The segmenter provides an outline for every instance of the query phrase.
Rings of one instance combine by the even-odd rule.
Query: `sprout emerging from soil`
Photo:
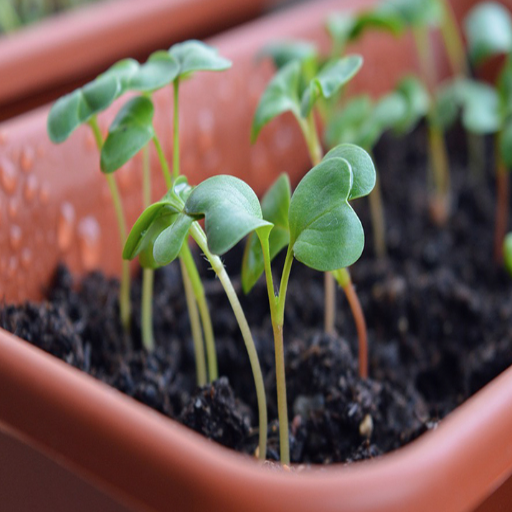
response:
[[[504,246],[503,250],[504,254],[504,258],[505,266],[510,275],[512,276],[512,232],[509,232],[505,238],[504,242]]]

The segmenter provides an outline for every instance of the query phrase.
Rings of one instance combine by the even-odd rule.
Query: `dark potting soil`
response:
[[[434,226],[427,213],[425,132],[421,128],[404,141],[386,137],[376,149],[376,162],[380,173],[387,224],[388,259],[375,260],[367,200],[361,200],[355,205],[367,232],[367,242],[363,257],[350,269],[367,320],[369,336],[370,378],[363,381],[357,375],[357,335],[346,299],[338,293],[337,336],[323,335],[323,276],[294,262],[285,312],[285,354],[292,462],[310,463],[346,462],[374,457],[400,447],[433,427],[458,405],[512,364],[512,280],[492,259],[494,212],[493,165],[491,160],[480,176],[468,173],[464,135],[457,131],[448,139],[452,163],[453,213],[445,228]],[[45,304],[6,305],[0,309],[0,326],[225,446],[253,454],[258,442],[256,398],[248,358],[234,317],[220,286],[198,253],[196,262],[203,273],[216,336],[220,379],[198,390],[195,384],[195,367],[190,331],[178,265],[174,264],[158,271],[155,279],[154,324],[157,349],[150,355],[141,349],[139,313],[140,281],[133,283],[133,321],[131,339],[124,338],[119,322],[117,300],[118,282],[95,272],[85,278],[78,287],[65,267],[59,267]],[[270,423],[267,458],[278,460],[279,454],[273,342],[265,284],[261,281],[248,297],[241,297],[255,339],[266,384]],[[229,274],[236,277],[241,253],[236,249],[224,257]],[[240,294],[239,278],[232,278]],[[283,268],[278,258],[273,268]]]

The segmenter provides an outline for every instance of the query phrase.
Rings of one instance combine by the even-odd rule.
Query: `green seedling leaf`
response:
[[[260,99],[253,121],[251,133],[251,141],[254,143],[263,127],[276,117],[285,112],[289,111],[293,113],[297,119],[300,119],[300,106],[299,95],[300,73],[300,63],[297,61],[292,61],[277,72],[268,85]]]
[[[350,41],[354,41],[362,36],[365,31],[376,30],[389,33],[396,37],[402,34],[405,28],[405,25],[403,19],[398,11],[393,9],[380,9],[378,6],[375,10],[362,12],[356,19],[350,34]]]
[[[332,157],[324,160],[305,175],[292,196],[289,212],[290,245],[297,260],[316,270],[326,272],[346,267],[354,263],[361,255],[364,245],[364,232],[360,221],[348,202],[353,184],[353,176],[350,164],[344,158]]]
[[[129,89],[142,92],[151,92],[157,90],[166,86],[173,82],[179,73],[180,67],[175,57],[166,51],[157,51],[151,55],[146,63],[142,65],[136,73],[129,79]]]
[[[263,236],[268,236],[272,227],[271,223],[263,220],[260,204],[254,191],[245,183],[241,180],[232,176],[220,175],[209,178],[197,186],[189,196],[185,204],[185,213],[194,218],[205,218],[205,226],[209,248],[213,254],[222,255],[230,249],[243,238],[254,230]]]
[[[444,11],[442,3],[438,0],[387,0],[377,8],[379,12],[389,14],[390,16],[398,14],[401,18],[404,24],[410,27],[430,26],[434,27],[438,27],[442,24],[444,16]]]
[[[325,156],[323,161],[325,162],[331,159],[342,159],[348,163],[351,171],[351,185],[348,195],[348,200],[356,199],[367,195],[374,189],[376,178],[376,173],[374,164],[369,154],[362,148],[352,144],[341,144],[328,152]],[[340,265],[335,269],[344,267],[344,265]]]
[[[156,269],[162,266],[155,258],[154,254],[155,250],[155,243],[160,234],[164,232],[167,228],[177,222],[180,214],[173,213],[169,213],[164,210],[153,221],[144,235],[142,242],[139,248],[139,264],[144,268]]]
[[[306,41],[283,40],[271,43],[267,45],[259,52],[258,57],[261,58],[270,57],[277,69],[281,69],[289,63],[295,60],[302,62],[307,61],[316,60],[318,56],[317,50],[314,44]]]
[[[483,134],[495,133],[500,129],[502,122],[499,97],[497,91],[491,86],[482,82],[466,80],[461,91],[463,109],[462,116],[462,122],[465,128],[472,133]]]
[[[62,97],[54,103],[50,111],[47,124],[48,133],[51,140],[56,143],[60,143],[66,140],[76,128],[107,108],[111,105],[114,100],[118,97],[121,87],[119,80],[114,76],[101,76],[78,90]]]
[[[358,55],[350,55],[334,62],[328,63],[310,83],[308,88],[304,92],[301,99],[301,113],[302,117],[307,117],[310,113],[316,101],[321,97],[326,99],[330,98],[339,91],[341,87],[351,80],[358,72],[361,68],[363,63],[362,57]]]
[[[368,131],[374,107],[372,99],[367,95],[362,95],[351,98],[347,101],[339,112],[331,119],[326,128],[324,138],[329,148],[342,143],[350,143],[359,145],[365,147],[370,147],[365,144],[368,135]]]
[[[465,28],[468,44],[468,48],[469,56],[472,62],[477,65],[494,55],[507,54],[512,50],[512,20],[509,12],[502,4],[495,2],[486,2],[478,5],[471,10],[465,20]]]
[[[500,134],[499,142],[499,146],[501,157],[505,165],[509,170],[512,169],[512,120],[509,120],[505,125],[503,129]]]
[[[352,32],[356,23],[356,17],[350,14],[344,13],[334,13],[327,18],[326,29],[334,43],[337,47],[343,50],[351,39]]]
[[[154,232],[149,228],[160,219],[167,219],[167,226],[173,222],[180,212],[176,207],[165,199],[153,204],[146,208],[136,221],[129,234],[123,250],[122,259],[131,260],[138,256],[156,237]]]
[[[173,45],[168,51],[169,55],[175,59],[178,64],[179,68],[177,76],[181,77],[185,77],[196,71],[221,71],[231,68],[232,62],[219,55],[216,49],[200,41],[194,40],[190,40],[185,42]]]
[[[106,139],[101,152],[101,170],[105,173],[111,173],[117,170],[139,152],[154,136],[154,130],[152,122],[154,111],[153,103],[147,97],[137,97],[128,101],[118,113],[109,129],[109,133]]]
[[[407,107],[407,111],[404,119],[394,124],[394,131],[398,134],[403,134],[409,132],[415,127],[422,117],[426,115],[429,110],[430,104],[429,95],[425,87],[420,80],[413,76],[409,76],[402,79],[395,90],[404,98]]]
[[[291,193],[291,189],[289,179],[286,174],[281,174],[264,196],[261,202],[262,213],[265,220],[271,222],[274,226],[269,236],[270,259],[271,261],[289,244],[289,230],[288,215]],[[242,286],[244,293],[249,293],[264,271],[264,262],[262,250],[259,238],[255,233],[251,233],[248,238],[243,257],[241,274]]]
[[[156,262],[161,265],[169,264],[177,258],[183,245],[186,241],[190,227],[194,221],[194,219],[184,213],[180,213],[171,225],[165,229],[159,234],[154,243],[153,255]]]
[[[140,66],[139,62],[131,58],[127,58],[117,62],[108,69],[102,76],[108,76],[117,78],[121,85],[122,93],[118,94],[120,95],[130,89],[130,82],[133,76],[139,72]]]
[[[507,234],[504,240],[504,259],[505,267],[511,276],[512,276],[512,232],[508,234]]]

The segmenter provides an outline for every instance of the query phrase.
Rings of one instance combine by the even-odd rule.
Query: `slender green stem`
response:
[[[372,221],[373,235],[374,246],[375,252],[378,258],[382,258],[386,257],[387,253],[386,238],[385,234],[386,228],[383,202],[378,171],[376,174],[376,179],[374,188],[369,195],[370,212]]]
[[[433,203],[431,205],[431,213],[435,222],[441,225],[445,223],[449,215],[450,199],[450,177],[449,164],[443,132],[435,125],[433,112],[434,106],[434,92],[436,81],[436,71],[434,59],[429,39],[428,27],[418,27],[413,29],[421,70],[428,87],[431,99],[431,107],[427,116],[430,164],[434,189]]]
[[[142,285],[141,310],[141,320],[142,342],[148,352],[153,351],[155,346],[154,339],[153,325],[152,306],[154,278],[154,270],[150,268],[143,268]],[[142,151],[143,173],[143,203],[145,209],[151,204],[151,175],[149,147],[146,145]]]
[[[129,261],[122,259],[122,270],[120,288],[119,304],[121,321],[125,332],[129,332],[130,326],[131,307],[130,300],[130,276]],[[127,238],[127,230],[124,212],[120,194],[115,180],[113,174],[105,174],[110,191],[116,215],[118,226],[120,239],[121,251]],[[89,120],[89,124],[93,132],[100,153],[103,146],[103,138],[95,115]]]
[[[232,308],[238,323],[248,354],[255,383],[257,397],[259,416],[259,460],[265,460],[266,456],[267,434],[267,410],[264,383],[260,365],[256,349],[252,335],[238,298],[228,275],[220,258],[209,251],[206,236],[204,232],[198,223],[194,222],[190,230],[191,235],[199,246],[209,261],[212,268],[216,274],[224,289]]]
[[[442,5],[444,13],[441,31],[447,53],[452,71],[455,75],[469,76],[468,64],[466,56],[465,47],[457,22],[456,17],[450,2],[446,0],[442,0]]]
[[[142,341],[145,348],[148,352],[154,351],[154,345],[155,347],[154,338],[152,316],[152,305],[154,276],[154,270],[149,268],[144,268],[143,271],[141,313],[141,319]]]
[[[155,146],[160,164],[161,164],[162,170],[166,184],[167,188],[170,189],[172,185],[172,180],[169,167],[161,144],[156,134],[155,134],[153,138],[153,142]]]
[[[212,323],[206,299],[205,291],[189,246],[186,242],[182,248],[181,257],[185,265],[187,274],[190,278],[195,300],[196,300],[198,307],[204,334],[205,343],[208,368],[208,379],[210,383],[218,378],[218,368],[216,351]]]
[[[274,287],[270,261],[269,244],[268,238],[262,237],[260,239],[262,247],[268,295],[269,299],[274,338],[275,354],[276,378],[277,397],[280,440],[280,458],[282,464],[289,465],[290,461],[289,444],[289,435],[287,401],[285,370],[283,330],[284,322],[284,309],[285,305],[287,288],[293,259],[293,252],[289,245],[286,257],[280,285],[279,295],[276,298]]]
[[[180,158],[179,135],[179,90],[180,80],[178,76],[173,83],[173,98],[174,102],[173,113],[173,176],[175,180],[180,174]]]
[[[205,357],[203,339],[199,314],[193,291],[192,283],[187,271],[183,256],[183,249],[181,250],[179,259],[180,263],[186,298],[187,305],[191,327],[195,355],[196,371],[196,378],[198,386],[204,386],[207,382]]]

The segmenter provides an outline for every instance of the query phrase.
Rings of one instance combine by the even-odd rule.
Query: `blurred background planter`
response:
[[[190,37],[201,38],[207,37],[255,17],[279,2],[279,0],[219,0],[215,2],[203,0],[97,0],[95,3],[85,4],[21,28],[11,33],[0,34],[0,121],[24,112],[54,99],[100,73],[111,63],[128,55],[135,58],[144,59],[153,51]]]
[[[260,469],[255,463],[210,442],[7,333],[0,331],[0,494],[3,510],[103,510],[229,510],[420,511],[473,511],[512,474],[512,370],[507,371],[446,419],[439,428],[402,450],[372,462],[289,475]],[[99,267],[110,275],[119,271],[119,253],[108,242],[117,237],[113,212],[98,163],[94,142],[86,129],[78,129],[66,144],[54,147],[46,137],[47,106],[0,125],[0,279],[3,297],[7,302],[41,298],[58,261],[64,261],[79,274]],[[231,30],[208,40],[233,62],[233,68],[222,75],[210,74],[184,84],[181,104],[183,169],[193,183],[219,172],[243,176],[260,194],[277,173],[287,171],[295,182],[307,168],[308,158],[292,119],[284,117],[268,125],[255,147],[249,144],[249,128],[257,100],[272,73],[271,64],[254,60],[263,44],[276,38],[301,37],[327,44],[323,26],[327,14],[336,10],[371,6],[375,1],[314,1]],[[372,34],[351,50],[364,54],[365,66],[353,85],[376,94],[389,90],[400,75],[416,66],[412,45],[383,34]],[[82,61],[81,40],[68,58],[78,78],[59,77],[61,84],[93,75],[119,57],[143,55],[151,48],[142,45],[133,48],[113,50],[108,59],[93,63]],[[136,159],[117,175],[131,222],[140,210],[140,160]],[[156,128],[170,151],[170,93],[156,94]],[[478,511],[500,510],[512,490],[510,481],[484,504]],[[476,1],[454,0],[459,18]],[[201,36],[203,17],[198,26],[176,38]],[[99,119],[104,130],[115,113],[115,107]],[[164,186],[155,173],[155,193]],[[9,74],[17,81],[18,68],[13,65]],[[439,58],[440,70],[447,69],[443,56]],[[46,82],[48,89],[58,82]]]

